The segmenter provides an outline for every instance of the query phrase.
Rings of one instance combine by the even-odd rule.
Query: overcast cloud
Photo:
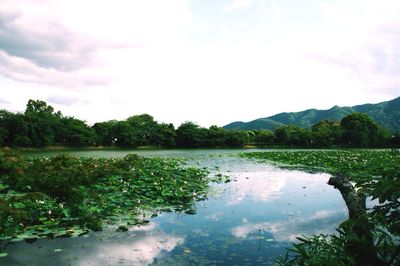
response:
[[[178,124],[187,120],[197,121],[201,126],[223,125],[236,120],[247,121],[285,111],[298,111],[310,108],[328,109],[334,105],[351,105],[388,100],[400,96],[400,2],[395,0],[374,1],[370,0],[335,1],[319,0],[302,2],[291,0],[231,0],[227,1],[161,0],[82,1],[74,0],[0,0],[0,83],[1,97],[0,108],[23,111],[29,98],[46,100],[63,113],[93,122],[111,119],[123,119],[133,114],[149,113],[160,121]]]
[[[45,68],[51,68],[66,71],[80,68],[86,66],[90,56],[95,47],[87,45],[76,43],[80,40],[70,32],[61,26],[54,23],[43,24],[39,29],[32,29],[24,25],[18,24],[19,14],[15,13],[5,13],[4,11],[0,13],[0,49],[10,56],[27,59],[37,66]]]
[[[79,98],[78,97],[70,96],[51,95],[50,95],[47,99],[46,102],[50,104],[67,105],[73,105],[79,102]]]
[[[9,104],[9,102],[1,98],[0,99],[0,104]]]

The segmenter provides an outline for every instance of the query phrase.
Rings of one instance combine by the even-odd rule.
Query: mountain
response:
[[[295,125],[303,127],[309,127],[325,119],[330,120],[340,120],[344,117],[354,112],[366,113],[379,124],[388,129],[394,132],[400,132],[400,97],[393,99],[393,100],[376,104],[366,104],[349,107],[343,107],[335,106],[330,109],[326,110],[309,109],[301,112],[280,113],[266,118],[261,118],[248,122],[237,121],[224,126],[223,128],[228,129],[254,130],[255,129],[266,129],[273,130],[281,126],[288,125]]]

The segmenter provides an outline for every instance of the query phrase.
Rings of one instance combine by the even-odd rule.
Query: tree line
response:
[[[261,147],[295,147],[314,148],[353,147],[400,147],[400,133],[393,133],[380,126],[364,113],[354,113],[345,117],[340,121],[332,121],[324,120],[314,125],[310,129],[291,125],[280,127],[274,131],[266,130],[229,130],[216,126],[212,126],[208,128],[201,127],[193,122],[184,122],[176,129],[172,123],[159,123],[149,114],[135,115],[121,121],[114,120],[96,123],[92,127],[83,121],[73,117],[65,116],[42,100],[29,100],[24,113],[14,113],[4,110],[0,110],[0,146],[21,147],[40,147],[56,145],[69,146],[107,146],[128,147],[132,148],[142,146],[177,147],[186,147],[190,148],[203,147],[241,147],[247,145],[253,145]]]

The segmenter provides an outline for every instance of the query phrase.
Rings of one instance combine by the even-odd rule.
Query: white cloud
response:
[[[182,35],[190,26],[191,15],[185,0],[166,1],[121,1],[117,3],[109,1],[62,1],[55,2],[43,0],[39,2],[17,1],[12,3],[1,1],[0,12],[0,36],[2,40],[0,44],[0,59],[1,63],[0,75],[19,81],[67,87],[75,87],[97,85],[109,85],[112,79],[108,74],[110,69],[106,67],[114,63],[104,59],[103,54],[108,55],[107,50],[112,50],[112,56],[117,58],[120,53],[132,49],[140,49],[144,47],[159,47],[163,49],[175,46],[182,41]],[[123,69],[131,58],[125,58],[122,54],[123,62],[119,61],[119,69]]]
[[[245,175],[252,179],[250,181],[245,178],[238,178],[233,184],[234,189],[235,187],[235,192],[232,196],[232,200],[227,204],[232,205],[238,204],[242,201],[247,197],[257,202],[265,202],[271,200],[275,198],[280,194],[282,189],[286,185],[287,176],[281,175],[265,178],[265,173],[259,172],[246,172]],[[248,185],[251,181],[251,186]]]
[[[95,53],[100,46],[91,39],[77,33],[67,27],[60,21],[55,22],[47,16],[53,10],[48,10],[45,4],[41,10],[36,6],[31,9],[32,5],[22,5],[20,0],[14,3],[1,3],[0,10],[0,60],[0,75],[18,81],[66,87],[76,87],[98,85],[105,85],[109,83],[109,77],[96,68]],[[36,2],[31,2],[30,4],[41,4]],[[21,6],[17,7],[18,2]]]
[[[0,99],[0,104],[5,105],[7,105],[11,103],[1,98]]]
[[[30,60],[22,57],[12,56],[0,50],[0,75],[18,81],[35,83],[60,87],[77,88],[85,86],[96,86],[109,84],[112,80],[105,73],[103,77],[98,70],[87,68],[76,72],[64,71],[52,68],[40,67]]]
[[[327,109],[335,105],[351,105],[388,100],[400,95],[399,54],[400,4],[396,1],[368,1],[347,3],[343,1],[307,3],[303,10],[280,1],[232,1],[227,4],[192,3],[186,0],[164,1],[160,0],[142,1],[93,1],[62,0],[10,1],[0,0],[0,14],[6,14],[7,25],[1,22],[4,38],[26,48],[16,51],[0,43],[0,75],[6,78],[0,80],[1,87],[8,91],[3,99],[11,103],[13,109],[18,109],[16,98],[47,98],[58,93],[64,95],[66,89],[85,91],[79,95],[82,104],[74,109],[63,108],[67,113],[92,122],[115,118],[125,118],[133,114],[148,113],[161,121],[179,124],[186,120],[197,121],[201,126],[223,125],[236,120],[247,121],[285,111],[298,111],[309,108]],[[246,12],[224,12],[228,10],[246,9]],[[30,90],[21,82],[29,82],[34,89]],[[105,112],[104,105],[110,106]],[[4,87],[12,83],[12,87]]]
[[[66,24],[82,33],[97,37],[105,42],[140,45],[147,46],[159,45],[164,46],[175,42],[180,39],[182,33],[189,29],[191,25],[191,12],[188,6],[188,0],[176,0],[168,1],[156,0],[142,1],[138,0],[102,1],[88,0],[83,2],[74,0],[72,1],[62,1],[58,8],[59,12]],[[90,13],[90,19],[87,18]]]
[[[29,60],[36,65],[40,67],[57,69],[66,71],[79,68],[87,64],[90,54],[94,49],[93,45],[83,43],[79,36],[75,36],[64,27],[56,23],[52,22],[34,23],[25,19],[19,13],[5,12],[0,12],[0,37],[2,41],[0,44],[0,49],[11,56]]]
[[[84,256],[78,261],[78,265],[114,265],[121,261],[125,261],[127,264],[136,266],[143,265],[148,265],[152,263],[156,257],[160,256],[162,252],[170,252],[177,246],[183,244],[185,238],[176,236],[171,236],[159,231],[154,231],[157,225],[151,224],[150,225],[131,228],[130,231],[133,234],[129,237],[130,241],[123,241],[123,243],[111,243],[107,241],[106,243],[96,243],[96,250],[88,256]]]
[[[244,219],[242,224],[243,225],[232,228],[231,231],[232,235],[238,238],[246,238],[249,234],[254,233],[261,231],[265,231],[268,230],[269,225],[270,224],[266,222],[262,223],[250,223],[246,220],[248,219]]]
[[[364,1],[362,6],[353,9],[340,1],[336,3],[324,3],[321,7],[323,14],[323,19],[315,31],[311,31],[306,35],[302,44],[305,52],[309,54],[310,58],[323,65],[329,65],[348,72],[348,77],[359,81],[360,90],[366,95],[376,96],[388,94],[395,95],[400,92],[400,79],[397,74],[400,70],[400,37],[397,33],[400,29],[400,21],[398,15],[400,11],[400,5],[398,1],[386,1],[385,3],[373,1]]]
[[[232,11],[241,9],[250,7],[253,3],[253,0],[233,0],[232,2],[224,7],[225,10],[229,12]]]
[[[257,202],[266,202],[275,200],[282,194],[288,180],[292,182],[301,182],[303,186],[313,189],[321,184],[320,182],[315,182],[316,179],[320,181],[326,180],[326,183],[329,178],[329,174],[311,174],[300,171],[290,171],[282,169],[277,170],[275,166],[269,166],[273,171],[273,176],[268,168],[261,172],[253,172],[253,171],[234,173],[227,173],[237,180],[231,183],[232,188],[231,199],[228,203],[230,205],[240,204],[245,199]]]
[[[244,217],[242,225],[231,228],[231,234],[238,238],[246,238],[251,234],[259,232],[270,232],[276,241],[296,241],[296,237],[303,235],[307,235],[310,236],[314,234],[330,234],[335,233],[335,229],[346,216],[346,210],[321,210],[323,211],[318,211],[314,214],[308,217],[299,215],[298,217],[294,217],[286,221],[276,222],[271,222],[251,223],[246,219]]]
[[[285,15],[286,13],[284,9],[274,0],[263,0],[258,2],[258,5],[264,10],[276,17],[281,17]]]
[[[20,252],[20,246],[10,247],[10,254],[19,254],[11,259],[14,261],[5,264],[10,264],[23,265],[33,261],[32,254],[38,257],[34,259],[36,264],[45,265],[63,265],[67,263],[75,265],[128,265],[139,266],[152,264],[156,259],[173,250],[184,243],[184,237],[167,234],[163,231],[154,223],[150,223],[145,226],[135,226],[126,232],[115,232],[116,226],[104,228],[104,232],[97,232],[75,240],[57,239],[44,242],[39,253],[37,245],[25,245],[24,252]],[[54,251],[56,248],[62,250],[55,255]],[[52,255],[50,260],[47,256]]]
[[[72,105],[77,103],[78,101],[79,103],[79,98],[75,96],[65,96],[55,95],[51,95],[47,98],[46,102],[47,102],[51,104],[69,105]]]
[[[224,215],[224,212],[216,212],[216,213],[206,216],[205,219],[213,221],[218,221],[222,219]]]

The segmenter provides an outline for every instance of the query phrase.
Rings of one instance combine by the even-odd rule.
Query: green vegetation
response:
[[[400,133],[392,134],[377,124],[364,113],[353,113],[346,116],[340,121],[334,121],[322,120],[315,124],[310,129],[293,125],[282,125],[273,132],[269,130],[228,130],[215,126],[208,128],[203,128],[192,122],[182,123],[176,130],[172,124],[158,123],[152,116],[145,114],[132,116],[125,120],[119,121],[114,120],[96,123],[92,126],[87,125],[84,121],[71,117],[65,117],[59,112],[55,112],[53,108],[42,101],[29,100],[26,110],[23,114],[0,110],[0,146],[17,147],[42,147],[56,145],[72,147],[77,146],[112,146],[132,148],[143,146],[194,148],[205,147],[242,147],[246,145],[261,147],[291,147],[314,148],[351,147],[400,147]]]
[[[296,243],[286,256],[280,259],[280,264],[286,265],[393,265],[400,262],[399,238],[400,234],[400,153],[397,149],[390,151],[289,151],[242,153],[242,157],[251,158],[275,162],[284,167],[315,171],[327,172],[333,175],[329,182],[340,190],[349,209],[350,215],[349,219],[341,224],[338,229],[338,235],[322,235],[310,237],[299,238],[300,243]],[[365,197],[370,197],[380,202],[370,209],[365,210]],[[343,189],[333,178],[342,181],[348,179],[353,182],[356,190],[350,185]],[[349,200],[354,199],[361,201],[359,203]],[[360,209],[354,212],[354,205]],[[348,193],[352,193],[354,197],[350,197]]]
[[[0,110],[0,146],[25,147],[39,147],[56,144],[60,145],[73,146],[82,145],[84,146],[93,145],[96,138],[96,134],[95,130],[86,125],[83,121],[70,117],[65,117],[59,112],[54,112],[53,107],[49,106],[43,101],[37,101],[29,100],[26,110],[24,114],[19,113],[15,114],[4,110]]]
[[[146,222],[143,211],[155,215],[160,211],[175,211],[193,213],[193,204],[195,200],[205,199],[209,184],[208,173],[204,170],[183,166],[181,162],[176,160],[155,158],[145,158],[131,154],[119,159],[108,159],[78,158],[65,155],[61,155],[51,158],[43,158],[35,159],[22,157],[10,150],[0,150],[0,239],[29,240],[41,237],[75,236],[85,233],[88,229],[100,230],[105,223],[119,225],[119,230],[125,230],[124,226]]]
[[[323,110],[311,109],[299,112],[284,113],[276,114],[276,115],[264,118],[260,118],[246,123],[244,122],[234,122],[224,126],[225,129],[246,130],[266,129],[273,130],[283,126],[292,125],[299,126],[305,128],[311,127],[313,125],[318,123],[323,120],[338,121],[350,114],[359,112],[367,115],[370,117],[380,125],[388,129],[393,132],[400,132],[400,96],[390,101],[374,104],[367,104],[350,107],[343,107],[335,106],[328,110]]]
[[[59,112],[55,112],[54,108],[41,101],[29,100],[25,113],[12,113],[5,110],[0,110],[0,146],[17,147],[40,147],[56,145],[67,146],[113,146],[134,148],[140,146],[179,147],[240,147],[250,142],[249,133],[244,131],[227,131],[216,126],[202,128],[191,122],[185,122],[175,130],[173,124],[158,123],[152,116],[145,114],[132,116],[125,120],[121,121],[114,120],[96,123],[90,127],[84,121],[71,117],[65,117]]]
[[[346,147],[385,147],[398,145],[397,141],[395,136],[391,136],[389,132],[385,129],[376,124],[373,120],[366,115],[361,113],[353,113],[343,118],[340,122],[334,121],[323,120],[309,128],[304,128],[292,125],[280,127],[276,129],[273,137],[270,131],[264,130],[254,131],[256,143],[258,145],[276,145],[286,147],[299,147],[308,148],[312,147],[319,148]]]

